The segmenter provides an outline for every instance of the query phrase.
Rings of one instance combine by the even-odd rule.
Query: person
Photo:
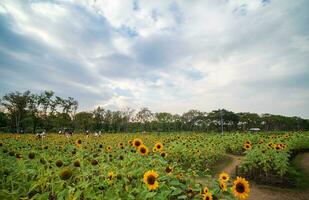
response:
[[[70,129],[66,129],[65,132],[65,136],[68,138],[73,136],[73,131]]]
[[[86,134],[85,132],[86,136],[87,139],[89,136],[89,130],[86,130]]]
[[[41,133],[37,133],[36,136],[37,139],[43,139],[44,138],[46,133],[45,130]]]

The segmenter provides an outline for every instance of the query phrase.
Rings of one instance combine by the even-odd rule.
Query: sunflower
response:
[[[227,191],[227,187],[226,182],[222,181],[220,181],[219,186],[222,191],[225,192]]]
[[[119,144],[118,142],[118,147],[121,148],[125,147],[124,146],[124,145],[121,141]]]
[[[212,200],[213,198],[211,193],[209,192],[204,194],[203,195],[203,200]]]
[[[248,181],[245,180],[245,178],[239,177],[237,177],[237,178],[233,183],[232,189],[234,196],[240,199],[244,199],[248,198],[250,190]]]
[[[140,145],[142,146],[139,146],[138,151],[139,149],[140,154],[144,156],[145,155],[147,155],[149,151],[148,152],[148,148],[144,145]]]
[[[173,172],[173,168],[171,166],[167,166],[165,169],[165,171],[167,174],[171,174]]]
[[[106,149],[106,151],[111,152],[112,151],[112,147],[111,146],[107,146]]]
[[[60,177],[62,180],[66,180],[70,178],[72,175],[73,174],[71,169],[65,168],[67,169],[63,169],[60,173]]]
[[[153,147],[152,151],[153,153],[157,152],[157,151],[156,147]]]
[[[147,186],[149,190],[154,190],[159,187],[157,186],[159,185],[157,179],[159,175],[157,174],[158,173],[152,170],[149,171],[147,171],[144,175],[144,182]]]
[[[227,182],[229,179],[229,175],[227,173],[223,172],[219,175],[219,180],[223,182]]]
[[[274,144],[274,149],[278,151],[282,149],[281,145],[280,144],[276,144],[275,146]]]
[[[262,140],[261,138],[259,141],[259,144],[263,144],[264,142],[263,138]]]
[[[251,146],[253,145],[245,143],[244,145],[244,149],[249,150],[253,147]]]
[[[168,153],[162,152],[160,153],[161,157],[165,158],[167,155],[167,154]]]
[[[64,163],[60,160],[57,160],[55,164],[56,164],[57,167],[61,167],[63,164]]]
[[[203,190],[204,195],[205,194],[209,193],[209,188],[208,187],[204,187]]]
[[[75,145],[79,148],[80,147],[82,142],[81,139],[77,139],[75,142]]]
[[[183,179],[184,178],[184,174],[183,173],[179,173],[179,175],[178,173],[176,177],[179,179]]]
[[[98,161],[94,159],[91,161],[92,166],[93,165],[94,166],[98,165]]]
[[[34,152],[30,152],[28,155],[29,160],[30,159],[34,159],[35,157],[35,153]]]
[[[75,168],[76,167],[80,167],[80,163],[77,159],[74,163]]]
[[[155,144],[155,148],[159,151],[162,151],[163,149],[163,144],[159,142]]]
[[[114,174],[111,170],[108,174],[108,180],[111,181],[112,181],[112,180],[114,176]]]
[[[138,138],[135,138],[133,141],[133,146],[137,148],[143,144],[142,140]]]

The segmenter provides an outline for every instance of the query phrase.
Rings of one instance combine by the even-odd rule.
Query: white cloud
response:
[[[39,87],[34,87],[35,83],[59,92],[80,98],[81,109],[91,109],[96,105],[103,105],[113,109],[127,106],[136,107],[146,106],[156,111],[165,111],[180,113],[192,108],[208,111],[222,107],[237,111],[268,112],[309,117],[309,82],[305,78],[309,73],[308,65],[309,49],[309,31],[305,23],[309,17],[306,0],[294,2],[274,0],[262,2],[261,0],[205,1],[138,1],[136,10],[132,1],[112,0],[96,1],[80,0],[48,2],[39,2],[11,1],[7,0],[0,3],[0,24],[14,35],[14,41],[3,31],[0,53],[3,63],[0,68],[6,75],[13,74],[16,78],[5,78],[1,81],[6,85],[3,91]],[[21,73],[23,64],[34,73]],[[23,48],[15,50],[19,43]],[[44,78],[33,79],[36,75]]]

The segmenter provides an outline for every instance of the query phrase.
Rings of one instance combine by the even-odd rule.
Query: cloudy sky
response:
[[[166,111],[174,113],[181,113],[192,108],[207,111],[220,108],[224,108],[237,112],[244,111],[280,114],[309,118],[309,0],[208,0],[181,1],[157,0],[153,1],[129,0],[58,0],[52,1],[0,0],[0,95],[16,90],[21,91],[29,89],[33,91],[52,90],[58,95],[64,97],[71,96],[79,100],[79,110],[89,110],[99,105],[113,110],[128,106],[133,108],[148,107],[153,111]]]

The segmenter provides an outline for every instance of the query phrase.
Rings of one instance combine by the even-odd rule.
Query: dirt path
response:
[[[247,200],[309,200],[309,188],[305,191],[298,192],[298,191],[271,187],[267,186],[258,185],[252,182],[250,182],[250,196]],[[229,173],[232,177],[235,172],[235,167],[240,163],[241,157],[231,155],[232,159],[233,157],[233,162],[228,166],[222,170],[228,173]],[[302,155],[302,157],[301,164],[306,173],[309,174],[309,153],[306,153]]]
[[[227,173],[231,176],[233,176],[235,174],[235,170],[236,166],[240,164],[241,160],[241,156],[230,155],[228,156],[232,158],[232,163],[227,166],[222,170],[218,173],[224,172]],[[220,174],[217,174],[217,178],[219,175]]]

